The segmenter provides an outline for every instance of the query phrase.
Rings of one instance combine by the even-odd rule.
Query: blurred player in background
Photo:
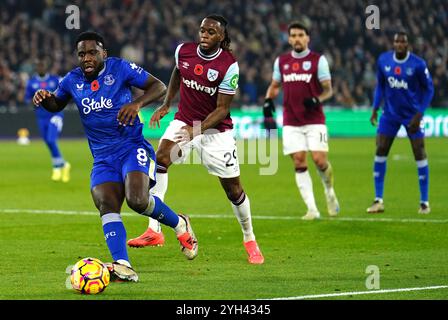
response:
[[[209,173],[218,177],[243,231],[243,241],[250,264],[263,264],[264,258],[256,241],[253,231],[249,198],[245,193],[240,181],[240,172],[232,121],[230,114],[230,105],[238,87],[239,69],[238,64],[230,50],[230,39],[227,32],[227,21],[220,15],[208,15],[201,23],[199,33],[200,43],[184,43],[179,45],[175,52],[176,65],[173,70],[164,103],[152,115],[151,126],[160,125],[159,122],[168,112],[173,99],[180,89],[180,100],[177,113],[162,137],[157,152],[157,184],[153,191],[163,200],[168,186],[168,169],[173,162],[182,162],[193,148],[197,151]],[[162,233],[157,225],[150,221],[147,231],[136,239],[129,240],[128,244],[133,247],[149,246],[163,243]]]
[[[273,116],[275,109],[273,100],[277,97],[282,87],[284,92],[283,107],[283,150],[285,155],[290,155],[294,163],[296,184],[307,207],[307,213],[301,219],[311,220],[320,218],[320,214],[315,202],[312,180],[308,170],[307,155],[309,151],[322,180],[325,192],[329,216],[336,216],[339,212],[339,204],[333,186],[333,170],[328,158],[328,136],[322,102],[331,98],[333,94],[330,71],[327,60],[324,56],[312,51],[308,47],[310,39],[307,27],[300,23],[294,22],[289,25],[288,32],[289,36],[288,41],[293,50],[279,56],[274,62],[273,77],[266,93],[263,109],[265,124],[274,123]]]
[[[63,127],[63,112],[52,113],[42,108],[35,108],[35,112],[40,133],[50,152],[51,156],[53,169],[51,177],[52,181],[57,181],[68,182],[70,179],[70,173],[71,165],[65,161],[58,146],[58,139]],[[47,59],[43,56],[39,56],[34,63],[36,74],[31,77],[27,83],[25,95],[25,102],[30,103],[36,91],[42,89],[52,92],[56,89],[59,83],[59,76],[50,74],[48,72]]]
[[[428,193],[429,183],[429,173],[428,162],[424,144],[424,130],[421,122],[425,111],[431,102],[434,90],[431,76],[424,60],[409,51],[408,36],[404,31],[394,34],[393,50],[382,54],[379,58],[377,64],[377,81],[372,114],[370,120],[372,125],[376,126],[379,106],[384,98],[384,110],[380,118],[377,133],[374,166],[375,199],[371,207],[367,208],[367,213],[379,213],[384,211],[383,194],[387,157],[395,137],[402,125],[406,128],[407,134],[410,141],[417,166],[420,192],[420,207],[418,212],[422,214],[430,213]]]
[[[144,139],[138,113],[142,107],[163,97],[166,92],[166,86],[159,80],[135,64],[122,59],[113,57],[107,58],[103,37],[95,32],[85,32],[78,36],[76,44],[79,67],[74,69],[65,76],[54,93],[41,89],[36,92],[33,101],[36,106],[40,105],[52,112],[59,112],[66,106],[69,100],[73,99],[78,108],[94,160],[91,176],[91,193],[95,204],[100,213],[105,237],[110,252],[115,262],[107,265],[114,277],[128,281],[138,281],[138,276],[129,262],[126,244],[126,232],[120,213],[124,198],[130,208],[142,215],[150,216],[173,228],[181,245],[182,252],[191,260],[197,256],[197,241],[190,225],[188,217],[176,214],[156,196],[149,194],[150,187],[155,184],[155,154],[151,145]],[[131,86],[145,90],[141,96],[132,101]]]

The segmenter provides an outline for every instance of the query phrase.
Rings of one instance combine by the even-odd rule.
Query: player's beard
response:
[[[401,52],[395,51],[395,56],[398,58],[396,59],[403,60],[405,57],[406,59],[407,53],[408,55],[408,50],[406,49],[405,51]]]
[[[103,61],[96,67],[94,72],[88,75],[89,74],[84,73],[85,77],[90,80],[93,79],[95,79],[103,68],[104,68],[104,61]]]
[[[307,47],[305,46],[300,46],[300,48],[296,48],[298,47],[296,45],[293,50],[297,53],[299,54],[307,50]]]

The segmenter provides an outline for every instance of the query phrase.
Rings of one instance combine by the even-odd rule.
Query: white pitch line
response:
[[[401,218],[403,219],[395,218],[367,218],[345,217],[339,217],[331,218],[323,217],[319,220],[349,222],[386,222],[409,223],[448,223],[448,219],[431,219]],[[98,216],[99,212],[93,211],[60,210],[29,209],[0,209],[0,213],[19,213],[42,214],[51,214],[74,215],[91,215]],[[290,220],[301,221],[300,216],[273,216],[255,215],[251,218],[258,220]],[[192,218],[215,219],[234,219],[234,215],[212,214],[188,214]],[[127,212],[122,212],[122,216],[141,217],[137,213]]]
[[[419,291],[428,290],[447,289],[448,285],[442,285],[438,286],[431,286],[425,287],[407,288],[389,289],[379,290],[361,291],[337,293],[325,294],[307,295],[292,297],[275,298],[265,299],[257,299],[260,300],[299,300],[310,299],[327,298],[334,297],[349,296],[360,295],[379,294],[399,292],[406,292]]]

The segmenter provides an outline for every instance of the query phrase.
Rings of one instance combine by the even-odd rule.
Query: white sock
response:
[[[304,201],[308,209],[308,211],[318,211],[317,208],[315,201],[313,190],[313,185],[311,177],[308,170],[307,170],[303,172],[296,172],[295,177],[297,186]]]
[[[179,221],[177,225],[174,229],[175,232],[177,236],[178,236],[184,233],[186,229],[186,223],[184,219],[180,217],[179,216]]]
[[[156,180],[157,182],[155,186],[151,189],[151,193],[156,196],[161,200],[164,201],[164,197],[168,187],[168,173],[158,173],[157,171],[156,176]],[[149,217],[149,222],[148,227],[152,229],[153,231],[157,232],[161,232],[161,227],[160,222],[154,219],[150,218]]]
[[[149,224],[148,227],[154,231],[157,232],[161,232],[161,226],[160,222],[155,219],[151,218],[151,214],[153,213],[155,205],[155,201],[152,193],[150,193],[149,196],[149,203],[147,209],[142,213],[140,214],[147,216],[149,220]]]
[[[132,268],[132,267],[129,261],[122,259],[120,259],[115,262],[118,262],[120,264],[125,265]]]
[[[328,165],[325,171],[321,171],[320,169],[317,170],[320,176],[324,187],[326,191],[327,192],[333,189],[334,180],[333,175],[333,170],[331,165],[330,162],[327,162]]]
[[[161,200],[164,201],[164,198],[167,191],[168,185],[168,173],[161,173],[157,172],[156,175],[156,179],[157,183],[156,184],[151,190],[152,194],[156,196]]]
[[[243,234],[244,242],[252,241],[255,240],[255,236],[253,232],[253,228],[251,218],[250,201],[246,194],[243,191],[242,197],[240,201],[243,201],[236,205],[231,202],[232,209],[242,229]],[[244,200],[242,199],[244,195]]]

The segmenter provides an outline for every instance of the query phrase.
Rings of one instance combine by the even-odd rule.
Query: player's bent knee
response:
[[[225,189],[226,195],[229,200],[232,201],[237,201],[240,197],[243,192],[243,190],[241,186],[240,185],[236,185],[226,188]]]
[[[144,194],[146,195],[135,195],[129,196],[125,199],[129,207],[130,208],[135,211],[139,213],[143,213],[147,208],[149,204],[149,199],[148,194]]]
[[[387,156],[388,154],[388,150],[389,152],[388,148],[382,147],[377,147],[376,154],[378,156]]]
[[[111,213],[119,213],[120,211],[120,206],[111,202],[99,200],[98,199],[94,201],[95,203],[95,205],[100,213],[100,216],[103,216],[104,214]]]
[[[328,166],[328,162],[325,160],[317,160],[316,162],[315,160],[316,167],[321,171],[322,171],[326,170]]]
[[[166,168],[167,169],[175,159],[171,159],[170,152],[162,151],[164,152],[157,152],[156,157],[157,164]]]
[[[293,155],[292,158],[295,168],[305,168],[307,167],[307,163],[306,156],[297,155]]]

